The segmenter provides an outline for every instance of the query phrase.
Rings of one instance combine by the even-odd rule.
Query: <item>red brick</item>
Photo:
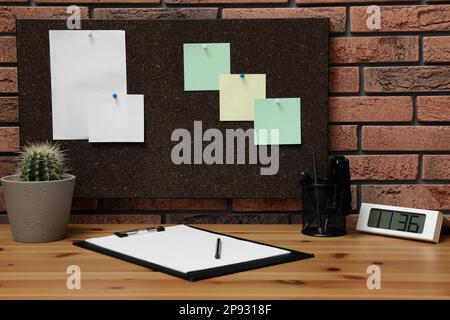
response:
[[[16,38],[14,37],[0,37],[0,63],[13,63],[17,61],[16,52]]]
[[[182,5],[203,4],[283,4],[288,2],[288,0],[165,0],[166,3],[173,4]]]
[[[17,127],[0,127],[0,152],[14,152],[19,151],[19,128]]]
[[[38,3],[53,3],[58,4],[62,3],[67,4],[77,4],[81,3],[86,4],[158,4],[162,2],[159,0],[35,0],[37,4]]]
[[[129,199],[125,198],[106,198],[108,199],[104,199],[103,204],[105,210],[128,210],[129,208]]]
[[[381,30],[367,28],[367,19],[371,15],[367,13],[367,6],[353,6],[350,10],[351,32],[409,32],[432,31],[450,31],[450,5],[427,5],[419,6],[415,5],[409,6],[400,5],[398,6],[380,6],[381,18]]]
[[[99,214],[91,215],[93,214],[84,215],[71,215],[70,219],[70,223],[77,224],[157,224],[161,223],[161,216],[153,214]]]
[[[16,97],[0,97],[0,122],[18,122],[19,118],[18,102],[18,98]]]
[[[355,210],[358,208],[358,186],[356,185],[351,185],[352,199],[352,209]]]
[[[424,37],[423,41],[424,47],[424,62],[450,62],[450,36],[437,36],[435,37]]]
[[[357,145],[357,125],[330,125],[329,128],[328,138],[329,142],[329,150],[336,151],[352,151],[357,150],[358,146]]]
[[[450,180],[450,155],[423,155],[422,174],[422,178],[426,180]]]
[[[329,70],[329,91],[333,93],[355,93],[359,92],[359,67],[330,67]]]
[[[0,177],[16,174],[17,169],[18,159],[17,157],[0,157]]]
[[[222,14],[222,18],[227,19],[262,19],[285,18],[330,18],[330,32],[345,32],[346,24],[346,11],[344,7],[321,7],[319,8],[269,8],[247,9],[223,9]]]
[[[368,3],[389,2],[414,2],[417,0],[296,0],[296,3],[300,5],[305,4],[345,4],[364,3]]]
[[[389,122],[412,121],[413,115],[413,97],[377,97],[360,96],[356,97],[329,97],[329,122]]]
[[[129,199],[129,209],[132,210],[225,210],[227,207],[226,199]]]
[[[10,7],[6,7],[2,6],[0,9],[0,32],[16,32],[15,22],[16,18],[19,19],[65,19],[71,15],[66,12],[67,7],[20,7],[16,6]],[[81,7],[81,16],[84,20],[88,18],[88,7]]]
[[[3,67],[1,68],[0,69],[0,93],[17,93],[18,91],[18,83],[17,72],[17,68],[11,67]]]
[[[450,185],[363,185],[361,188],[361,196],[363,202],[391,205],[434,210],[450,210]]]
[[[419,96],[416,101],[417,109],[417,117],[419,121],[432,121],[436,122],[443,121],[450,121],[450,96]]]
[[[261,211],[298,211],[302,209],[301,199],[233,199],[233,210],[238,212]]]
[[[98,208],[98,200],[96,199],[73,199],[72,206],[72,210],[76,211],[80,211],[95,210]]]
[[[418,176],[418,167],[419,155],[358,155],[356,156],[347,156],[350,162],[351,174],[351,180],[415,180]]]
[[[165,223],[170,224],[289,224],[289,214],[277,213],[273,214],[255,213],[257,214],[241,213],[234,214],[165,214]]]
[[[218,16],[218,8],[169,8],[171,9],[163,8],[96,8],[94,11],[94,18],[97,19],[169,19],[216,19]]]
[[[450,127],[442,126],[365,126],[362,130],[362,146],[363,150],[378,151],[389,151],[393,150],[398,151],[450,151]]]
[[[330,39],[330,63],[363,63],[386,62],[415,62],[419,61],[419,36],[387,36],[385,37],[338,37]]]
[[[431,66],[425,67],[421,66],[417,67],[390,67],[368,68],[364,68],[365,78],[364,84],[366,92],[373,93],[396,92],[425,92],[446,91],[450,91],[450,66]]]

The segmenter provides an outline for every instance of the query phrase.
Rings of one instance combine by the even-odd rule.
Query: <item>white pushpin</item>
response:
[[[207,47],[207,44],[202,44],[203,49],[207,49],[208,45]]]
[[[275,103],[279,106],[281,103],[280,104],[280,99],[275,99]]]
[[[88,35],[90,38],[93,38],[93,35],[91,31]]]

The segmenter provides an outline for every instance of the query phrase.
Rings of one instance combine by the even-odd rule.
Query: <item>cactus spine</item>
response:
[[[50,181],[63,179],[66,171],[65,166],[65,160],[63,152],[61,150],[59,145],[46,142],[47,143],[35,144],[30,144],[26,146],[20,154],[19,176],[22,181]]]

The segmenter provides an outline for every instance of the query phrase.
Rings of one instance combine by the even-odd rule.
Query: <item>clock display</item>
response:
[[[368,222],[368,227],[378,228],[382,229],[402,231],[405,232],[421,234],[423,231],[425,224],[426,215],[424,214],[412,213],[396,211],[376,209],[372,208],[370,211]]]

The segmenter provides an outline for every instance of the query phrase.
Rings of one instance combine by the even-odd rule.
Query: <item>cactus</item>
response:
[[[47,143],[34,144],[30,144],[24,147],[23,151],[20,154],[20,162],[18,175],[20,176],[20,180],[25,181],[50,181],[63,179],[66,172],[65,161],[64,154],[59,145],[46,142]]]

